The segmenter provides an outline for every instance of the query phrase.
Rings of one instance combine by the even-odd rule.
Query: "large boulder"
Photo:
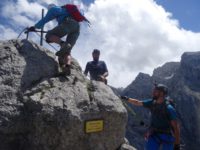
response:
[[[0,102],[0,149],[3,150],[86,150],[115,150],[124,144],[125,130],[127,119],[127,112],[119,98],[115,95],[109,87],[100,82],[90,81],[83,75],[80,67],[77,62],[73,59],[72,72],[71,76],[60,76],[58,73],[58,66],[53,53],[33,43],[26,40],[19,41],[17,40],[11,40],[9,41],[1,41],[0,44]],[[96,120],[99,119],[104,121],[103,131],[89,134],[85,132],[85,123],[89,120]]]

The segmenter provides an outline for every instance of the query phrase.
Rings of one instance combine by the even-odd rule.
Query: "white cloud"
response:
[[[0,25],[0,32],[1,40],[8,40],[14,38],[12,37],[17,37],[18,34],[12,29],[10,28],[5,28],[4,26]]]
[[[44,8],[43,6],[35,2],[29,2],[26,0],[18,0],[17,2],[13,2],[11,1],[5,2],[5,4],[1,11],[1,14],[6,18],[11,20],[12,21],[17,25],[22,25],[22,24],[26,25],[30,25],[30,23],[32,23],[34,19],[39,19],[41,16],[41,12],[40,14],[42,8]]]
[[[194,51],[199,50],[200,33],[196,33],[182,29],[179,24],[178,20],[172,19],[172,14],[164,10],[164,8],[158,5],[152,0],[97,0],[87,8],[81,2],[81,0],[35,0],[34,2],[30,2],[27,0],[19,0],[15,3],[10,1],[6,2],[4,6],[1,10],[1,14],[8,19],[8,24],[14,24],[14,27],[19,27],[19,29],[32,25],[41,18],[41,9],[46,7],[50,3],[54,3],[59,5],[63,5],[67,2],[79,4],[80,8],[86,11],[86,15],[92,23],[92,27],[88,28],[86,25],[82,25],[81,34],[77,43],[72,52],[72,53],[79,61],[82,67],[84,68],[87,61],[91,59],[91,53],[94,48],[100,49],[102,53],[101,58],[106,61],[110,72],[109,83],[117,87],[124,86],[130,83],[139,72],[151,73],[155,67],[169,61],[179,60],[182,53],[186,51]],[[6,39],[15,38],[17,33],[14,30],[0,24],[1,36]],[[46,29],[52,28],[56,23],[49,23],[46,27]],[[36,42],[36,35],[31,38]]]
[[[74,51],[75,56],[79,58],[81,64],[85,64],[86,60],[91,59],[91,52],[93,48],[99,48],[102,53],[102,59],[106,61],[109,67],[110,73],[109,80],[111,84],[117,87],[121,86],[125,86],[130,83],[139,72],[144,72],[151,73],[155,67],[169,61],[179,60],[182,53],[186,51],[194,51],[200,48],[199,42],[200,38],[200,34],[191,32],[180,28],[178,20],[172,19],[172,14],[166,11],[152,0],[96,0],[95,3],[90,6],[86,15],[88,16],[92,23],[92,27],[93,28],[81,31],[83,32]],[[84,57],[80,56],[85,53]]]

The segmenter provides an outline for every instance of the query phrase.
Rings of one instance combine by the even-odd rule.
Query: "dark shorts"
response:
[[[160,150],[161,145],[162,146],[162,150],[173,150],[174,143],[175,139],[172,135],[164,134],[160,134],[154,135],[154,134],[152,135],[147,139],[145,147],[145,150]]]
[[[73,46],[71,47],[73,47],[77,40],[79,36],[80,32],[80,26],[78,22],[71,18],[65,18],[65,19],[62,23],[51,30],[48,31],[46,35],[46,38],[47,42],[52,42],[50,41],[49,41],[49,37],[53,35],[57,36],[61,38],[67,35],[68,35],[66,41],[67,42]]]

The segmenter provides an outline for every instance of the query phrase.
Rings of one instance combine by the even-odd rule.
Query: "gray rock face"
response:
[[[151,85],[152,80],[150,75],[142,73],[139,73],[139,74],[133,82],[126,88],[124,90],[122,93],[123,95],[127,95],[132,96],[136,98],[146,98],[147,95],[144,95],[144,93],[149,93],[148,96],[148,97],[152,95],[151,94],[149,91],[151,91],[151,88],[148,87],[152,87],[152,83]],[[141,88],[142,86],[142,90]]]
[[[200,75],[199,77],[200,69],[200,64],[199,66],[200,60],[200,52],[195,53],[195,52],[191,53],[184,53],[182,56],[181,66],[180,68],[182,75],[184,79],[184,81],[187,85],[188,86],[193,90],[199,92],[200,90]]]
[[[171,79],[174,75],[175,72],[179,69],[180,65],[180,63],[178,62],[170,62],[165,64],[161,67],[159,67],[154,70],[153,75],[154,77],[166,79],[167,81],[167,79]]]
[[[109,87],[99,82],[92,82],[88,80],[82,75],[81,68],[75,60],[73,61],[72,70],[72,75],[68,77],[60,76],[58,74],[58,66],[53,54],[49,51],[31,42],[25,40],[21,41],[12,40],[10,41],[0,42],[0,91],[1,89],[0,98],[0,149],[3,150],[74,150],[115,150],[121,146],[124,142],[125,130],[127,119],[127,114],[126,110],[117,96],[112,91]],[[104,119],[104,129],[102,132],[86,134],[85,131],[85,121],[90,120],[95,120],[98,119]]]
[[[182,59],[180,63],[168,63],[154,70],[154,74],[152,76],[146,75],[140,73],[134,82],[127,87],[122,94],[135,98],[144,99],[150,98],[153,85],[154,81],[166,84],[169,88],[170,97],[174,99],[177,105],[177,110],[178,116],[180,120],[181,125],[181,129],[182,143],[186,146],[182,149],[189,150],[195,150],[199,149],[200,145],[200,119],[199,115],[200,101],[200,77],[199,79],[200,71],[200,52],[196,52],[192,53],[183,53]],[[142,127],[142,126],[137,125],[138,115],[141,120],[144,120],[145,126],[149,124],[148,117],[149,119],[149,113],[146,109],[142,108],[138,108],[131,105],[137,115],[135,117],[129,113],[129,116],[126,136],[132,145],[139,149],[143,149],[144,145],[144,141],[142,138],[146,128],[146,126]]]

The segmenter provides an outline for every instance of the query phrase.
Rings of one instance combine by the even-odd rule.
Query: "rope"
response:
[[[24,31],[25,32],[28,28],[24,28],[20,33],[17,38],[18,40]]]
[[[44,40],[46,43],[56,51],[58,51],[52,44],[46,42],[46,40],[43,38],[42,38],[43,42]],[[35,32],[37,36],[41,37],[39,34],[40,33]],[[44,33],[46,33],[45,31]]]

